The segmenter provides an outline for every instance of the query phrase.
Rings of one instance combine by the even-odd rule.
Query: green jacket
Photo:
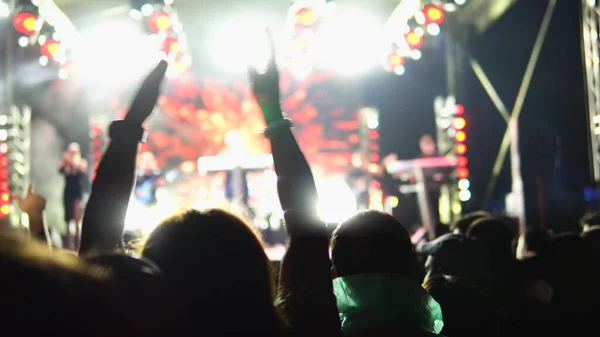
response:
[[[443,324],[441,306],[418,284],[403,274],[359,274],[345,277],[336,278],[333,282],[342,329],[342,335],[346,336],[377,331],[415,332],[421,335],[436,335],[442,330]]]

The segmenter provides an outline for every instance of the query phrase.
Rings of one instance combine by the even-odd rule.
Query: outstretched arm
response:
[[[290,123],[283,118],[279,100],[279,77],[273,50],[267,73],[261,74],[250,68],[250,76],[255,97],[261,108],[267,124],[266,136],[270,139],[275,169],[278,177],[277,187],[281,205],[285,212],[286,226],[288,232],[289,246],[281,264],[279,297],[281,306],[298,335],[322,335],[335,336],[340,334],[340,324],[330,274],[330,262],[328,252],[328,241],[325,224],[318,219],[316,209],[318,196],[312,172],[290,128]]]
[[[121,244],[126,212],[135,179],[136,158],[139,142],[143,139],[144,131],[142,124],[151,113],[158,99],[160,86],[168,64],[162,60],[143,83],[132,103],[125,120],[113,122],[110,128],[109,134],[111,141],[98,166],[89,201],[84,215],[83,222],[80,254],[86,254],[94,250],[112,250]]]

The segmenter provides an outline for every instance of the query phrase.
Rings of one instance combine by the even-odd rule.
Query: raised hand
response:
[[[261,108],[267,124],[280,119],[283,118],[281,111],[280,104],[279,79],[279,72],[276,63],[276,59],[274,43],[272,35],[269,29],[267,29],[266,33],[270,43],[270,55],[265,72],[261,73],[253,66],[248,67],[249,78],[251,83],[252,91],[257,102]]]
[[[41,194],[34,193],[32,184],[28,188],[27,193],[24,200],[19,194],[14,193],[13,198],[20,209],[29,216],[29,231],[31,236],[48,241],[47,233],[44,222],[43,214],[46,204],[46,200]]]
[[[167,61],[161,60],[154,70],[148,75],[142,84],[131,104],[129,111],[125,117],[125,121],[142,124],[151,114],[158,100],[160,93],[160,87],[168,66]]]
[[[46,204],[46,199],[41,195],[33,192],[33,186],[31,183],[27,191],[25,198],[22,198],[19,194],[15,193],[13,197],[20,209],[24,212],[29,214],[32,213],[40,213],[44,211]]]

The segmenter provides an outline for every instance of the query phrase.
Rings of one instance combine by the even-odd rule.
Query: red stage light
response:
[[[305,27],[311,27],[317,22],[318,18],[317,16],[311,8],[303,7],[302,6],[295,14],[295,19],[298,24]]]
[[[16,14],[13,20],[14,27],[18,32],[27,36],[33,35],[36,30],[36,26],[38,17],[35,14],[27,12],[21,12]]]
[[[0,182],[0,191],[8,191],[9,189],[9,183],[5,181],[4,182]]]
[[[166,38],[163,43],[161,50],[167,54],[176,53],[180,51],[179,40],[176,38],[169,37],[171,38]]]
[[[465,110],[463,105],[459,104],[456,104],[455,107],[455,114],[459,116],[463,114]]]
[[[152,14],[148,19],[148,26],[151,32],[156,33],[166,31],[172,27],[172,20],[169,14],[163,11],[159,11]]]
[[[468,158],[464,156],[459,156],[457,162],[457,163],[459,167],[463,167],[467,166],[468,162]]]
[[[58,53],[60,49],[60,42],[55,40],[49,39],[40,48],[40,52],[45,56],[51,59],[54,59]]]
[[[465,128],[466,124],[466,122],[464,118],[456,118],[453,123],[453,125],[456,130],[461,130]]]
[[[469,175],[469,170],[466,168],[461,168],[457,170],[457,175],[459,179],[466,179]]]
[[[377,140],[379,137],[379,133],[377,131],[373,130],[369,132],[369,138],[372,140]]]
[[[464,131],[460,131],[456,133],[455,138],[457,142],[464,142],[466,139],[466,133]]]
[[[440,24],[443,22],[445,14],[442,8],[439,7],[434,5],[427,5],[423,10],[424,15],[425,13],[426,21],[427,23],[431,23]]]
[[[390,64],[393,67],[404,64],[404,58],[396,54],[393,54],[389,56],[388,60]]]
[[[456,153],[459,155],[464,155],[467,151],[467,146],[464,144],[458,144],[456,148]]]
[[[7,157],[0,157],[0,165],[1,167],[5,167],[8,166],[9,161]]]
[[[419,35],[414,32],[409,32],[406,36],[406,41],[410,48],[413,49],[417,49],[421,47],[423,43],[423,41],[422,36]]]
[[[370,155],[370,161],[375,163],[379,162],[380,158],[379,154],[378,154],[375,153]]]

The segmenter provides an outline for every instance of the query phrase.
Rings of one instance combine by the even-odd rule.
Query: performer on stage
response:
[[[67,226],[66,241],[67,247],[74,250],[78,249],[80,237],[80,224],[83,214],[82,198],[83,198],[83,180],[87,171],[87,161],[82,158],[80,145],[76,143],[71,143],[63,155],[63,158],[60,164],[59,170],[65,177],[65,184],[63,197],[64,205],[64,217]]]
[[[225,196],[229,202],[236,203],[245,208],[249,211],[249,206],[248,202],[249,198],[249,191],[247,177],[247,171],[239,169],[239,170],[234,169],[226,172],[225,187]],[[242,134],[237,131],[233,130],[227,133],[224,140],[225,144],[225,150],[220,154],[227,158],[231,158],[232,161],[241,160],[242,157],[248,155]],[[235,190],[241,187],[241,191],[237,191]],[[244,163],[235,163],[240,166]],[[236,198],[240,199],[242,200],[236,200]]]
[[[442,174],[435,169],[424,169],[423,172],[425,179],[425,187],[427,191],[428,200],[432,216],[433,225],[436,226],[440,224],[439,201],[441,193],[441,187],[440,183],[443,178]],[[440,157],[434,138],[430,134],[426,134],[421,137],[419,142],[421,151],[420,158],[427,158]]]
[[[157,167],[156,159],[153,153],[149,152],[143,152],[140,156],[138,167],[138,170],[134,195],[136,200],[144,206],[152,206],[156,205],[157,201],[156,191],[158,186],[160,176]]]

